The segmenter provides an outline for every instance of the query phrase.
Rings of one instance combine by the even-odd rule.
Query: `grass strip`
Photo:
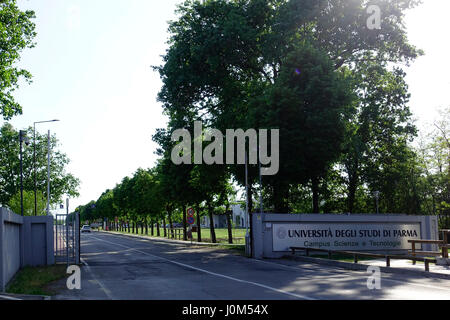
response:
[[[7,287],[6,292],[13,294],[36,295],[41,295],[50,296],[56,294],[56,293],[46,287],[53,282],[61,279],[67,276],[66,272],[67,266],[65,265],[52,265],[54,266],[34,267],[26,267],[19,271]]]

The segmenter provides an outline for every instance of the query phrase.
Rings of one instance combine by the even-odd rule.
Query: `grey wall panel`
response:
[[[21,267],[20,233],[20,225],[15,224],[6,222],[4,224],[4,233],[3,242],[6,249],[4,254],[3,261],[5,276],[5,282],[8,283],[11,279]]]
[[[37,224],[31,224],[31,231],[32,247],[31,254],[32,258],[31,265],[34,266],[42,266],[46,265],[47,260],[46,258],[47,254],[46,237],[46,225],[42,223]]]
[[[4,208],[0,208],[0,291],[4,291],[7,284],[22,267],[27,266],[33,266],[52,265],[55,261],[53,243],[53,216],[26,217],[22,217]]]

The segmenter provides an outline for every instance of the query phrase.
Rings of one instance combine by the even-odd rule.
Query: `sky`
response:
[[[20,9],[33,9],[36,14],[36,48],[24,50],[19,66],[31,72],[34,82],[30,85],[23,83],[15,93],[16,100],[23,106],[23,114],[15,117],[9,122],[17,129],[22,129],[33,125],[35,121],[59,119],[60,122],[37,125],[37,130],[44,135],[49,130],[56,135],[61,144],[59,149],[67,154],[71,161],[66,169],[80,179],[80,197],[70,200],[70,209],[96,199],[107,189],[112,188],[126,176],[132,175],[138,168],[148,168],[154,165],[157,157],[154,153],[157,146],[150,140],[156,129],[166,127],[167,118],[162,114],[162,106],[156,99],[162,84],[158,74],[150,66],[162,64],[162,57],[167,47],[168,21],[176,19],[175,10],[179,0],[17,0]],[[406,25],[410,42],[425,51],[426,55],[418,59],[406,69],[411,98],[410,106],[419,127],[424,128],[437,117],[437,108],[449,106],[450,68],[448,57],[450,46],[447,35],[450,25],[450,0],[425,0],[421,6],[408,12],[406,16]]]

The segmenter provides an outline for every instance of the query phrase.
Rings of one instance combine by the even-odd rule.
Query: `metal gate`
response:
[[[80,238],[79,217],[79,213],[76,212],[70,215],[62,214],[56,214],[54,220],[54,237],[55,263],[67,263],[67,265],[80,264]]]

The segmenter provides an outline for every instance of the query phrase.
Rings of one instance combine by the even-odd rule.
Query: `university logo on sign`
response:
[[[278,238],[281,239],[285,239],[287,235],[287,232],[285,228],[283,227],[279,227],[277,233]]]

